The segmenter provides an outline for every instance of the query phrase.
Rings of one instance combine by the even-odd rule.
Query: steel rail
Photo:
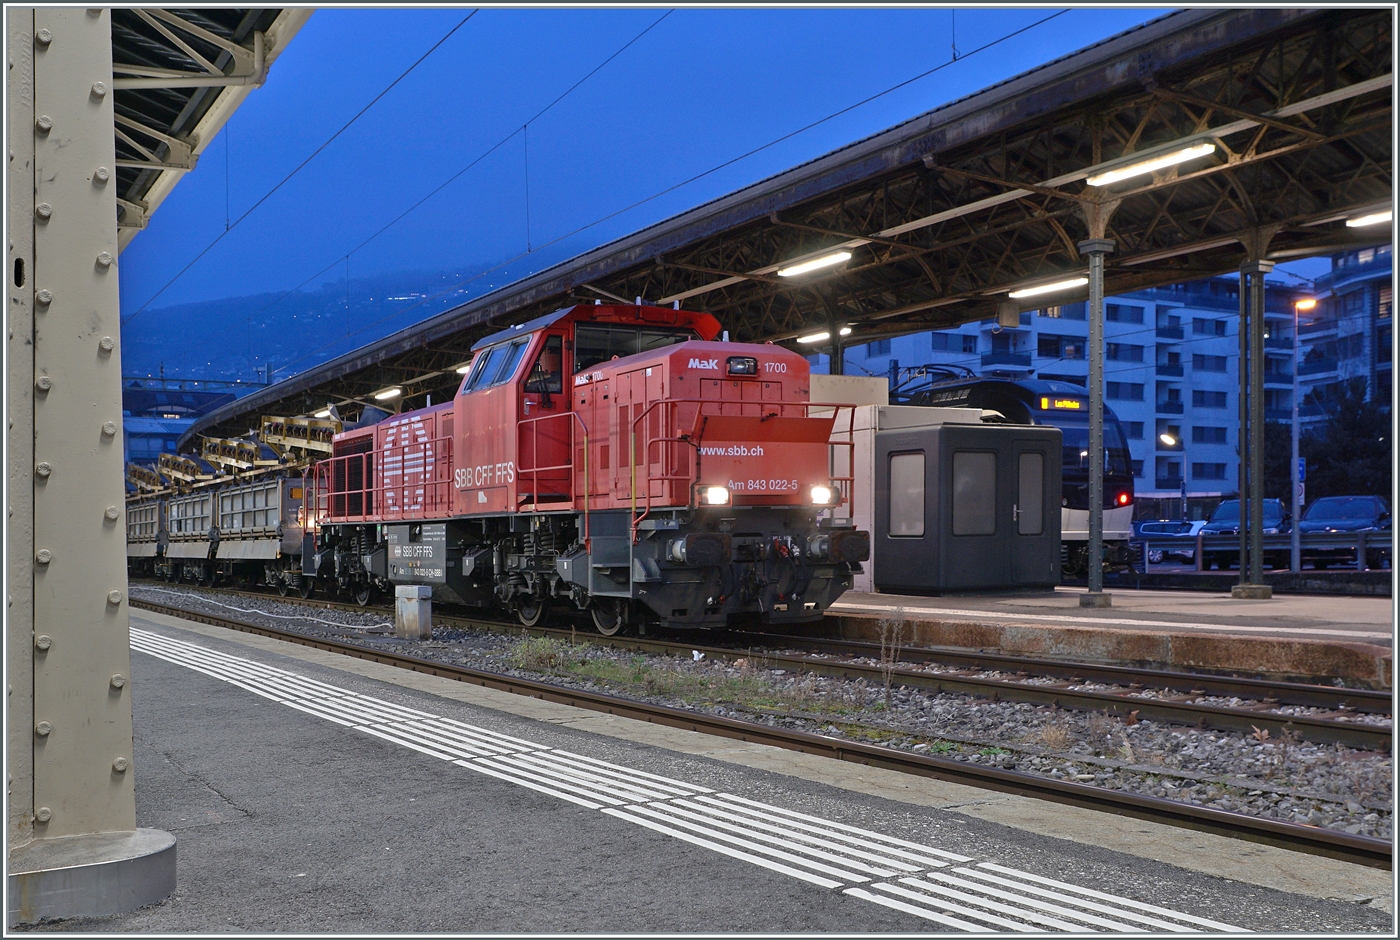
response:
[[[635,701],[601,693],[567,689],[549,683],[443,663],[327,638],[321,638],[130,598],[131,607],[293,643],[421,673],[633,719],[852,762],[1177,826],[1328,857],[1387,870],[1392,868],[1393,844],[1382,840],[1085,785],[886,748]]]
[[[931,691],[975,695],[1004,700],[1107,713],[1123,719],[1143,719],[1242,733],[1268,732],[1273,738],[1290,732],[1305,741],[1381,751],[1392,750],[1393,728],[1311,716],[1290,716],[1262,710],[1144,698],[1129,693],[1070,689],[1015,680],[928,672],[895,666],[889,669],[892,682]],[[1193,695],[1210,694],[1276,699],[1280,703],[1336,708],[1347,691],[1371,713],[1389,713],[1390,697],[1384,693],[1355,694],[1354,690],[1338,690],[1256,680],[1211,679],[1185,674],[988,656],[975,667],[1054,675],[1081,682],[1093,674],[1095,680],[1122,685],[1132,683],[1166,689],[1182,688]],[[612,648],[682,655],[696,650],[713,659],[761,658],[768,667],[781,667],[834,678],[861,679],[881,685],[886,680],[883,667],[794,655],[637,637],[605,637],[588,632],[580,636],[587,642]],[[555,627],[522,627],[483,619],[434,614],[439,625],[513,632],[520,630],[539,636],[574,639],[580,634]],[[825,653],[837,646],[858,650],[858,655],[880,656],[878,644],[793,637],[783,634],[753,634],[755,640],[790,645],[804,645]],[[916,648],[899,650],[899,656],[944,663],[951,659],[969,659],[979,653],[944,657],[942,651]],[[371,609],[338,602],[297,598],[293,603],[302,606],[359,611]],[[265,594],[229,591],[244,596],[266,598]]]

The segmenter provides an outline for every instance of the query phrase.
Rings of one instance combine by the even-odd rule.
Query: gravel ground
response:
[[[1298,741],[1288,734],[1277,738],[1183,727],[1144,720],[1130,723],[1100,714],[899,687],[886,691],[878,684],[788,672],[754,658],[715,662],[516,637],[498,632],[438,629],[430,642],[395,639],[383,611],[314,610],[268,598],[229,597],[191,589],[131,585],[132,598],[243,618],[308,634],[346,638],[464,666],[526,677],[546,676],[561,686],[623,694],[635,699],[1105,787],[1251,815],[1392,840],[1393,761],[1389,754]],[[1201,695],[1201,703],[1229,704],[1239,700]]]

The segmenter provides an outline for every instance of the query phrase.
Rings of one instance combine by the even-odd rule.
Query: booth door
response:
[[[1060,456],[1047,442],[1019,440],[1012,443],[1010,488],[1013,501],[1010,531],[1011,553],[1011,577],[1014,584],[1056,584],[1059,565],[1059,527],[1051,515],[1058,515],[1058,487],[1052,489],[1052,470]]]

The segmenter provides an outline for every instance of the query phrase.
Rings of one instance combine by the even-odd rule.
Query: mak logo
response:
[[[696,369],[719,370],[718,359],[705,359],[691,358],[689,361],[689,368]]]

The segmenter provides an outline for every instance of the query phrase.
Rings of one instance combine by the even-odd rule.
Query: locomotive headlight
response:
[[[755,357],[732,356],[727,359],[727,373],[733,375],[757,375],[758,371],[757,367],[758,363]]]
[[[812,503],[820,506],[829,505],[832,501],[834,493],[831,487],[822,485],[812,486],[810,491]]]
[[[730,492],[726,487],[720,486],[710,486],[703,489],[703,500],[706,505],[727,505],[730,501]]]

